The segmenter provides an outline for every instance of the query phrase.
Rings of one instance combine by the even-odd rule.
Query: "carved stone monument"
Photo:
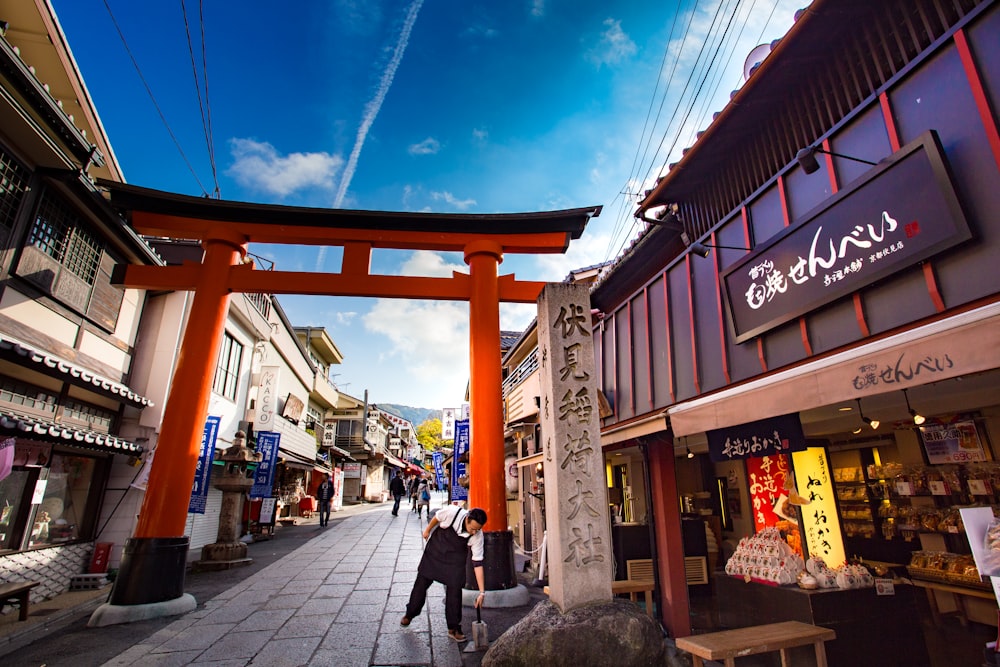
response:
[[[542,390],[541,425],[547,526],[550,599],[565,613],[584,604],[611,601],[612,562],[610,517],[600,438],[599,405],[588,288],[582,285],[550,284],[544,288],[539,302],[538,329],[540,376]]]
[[[223,462],[222,471],[213,475],[213,486],[223,492],[223,496],[216,542],[202,547],[202,559],[192,565],[199,570],[220,570],[249,564],[253,560],[247,557],[247,545],[240,541],[240,527],[242,520],[242,509],[245,496],[253,485],[253,475],[249,468],[249,463],[261,461],[261,454],[252,451],[244,446],[245,434],[239,430],[234,437],[233,445],[225,450],[216,452],[215,459]]]
[[[612,545],[609,506],[600,437],[599,408],[601,402],[596,372],[589,293],[587,285],[547,284],[538,300],[538,329],[541,396],[541,419],[550,601],[539,603],[532,612],[495,641],[484,657],[482,666],[585,665],[612,664],[620,666],[663,664],[664,644],[659,626],[635,604],[612,598]]]

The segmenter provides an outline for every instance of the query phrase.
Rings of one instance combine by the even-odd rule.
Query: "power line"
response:
[[[123,33],[107,1],[102,0],[108,14],[138,75],[140,80],[152,102],[155,109],[174,144],[205,197],[209,194],[202,184],[165,117],[133,54]]]
[[[199,20],[201,44],[202,70],[202,75],[201,79],[204,83],[204,99],[202,95],[202,87],[199,81],[198,69],[191,37],[191,32],[184,0],[180,0],[189,53],[202,123],[213,180],[215,188],[214,192],[215,198],[220,198],[221,194],[217,176],[217,172],[214,148],[214,139],[212,131],[210,104],[208,90],[207,57],[203,5],[203,0],[199,0]]]

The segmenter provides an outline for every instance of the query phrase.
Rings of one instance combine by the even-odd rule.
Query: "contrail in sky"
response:
[[[345,167],[342,178],[334,203],[334,207],[340,208],[354,174],[361,151],[370,128],[377,116],[394,79],[395,74],[404,54],[414,25],[424,0],[414,0],[407,11],[407,15],[396,45],[394,53],[381,78],[376,94],[368,103],[365,108],[361,124],[358,130],[355,144]]]

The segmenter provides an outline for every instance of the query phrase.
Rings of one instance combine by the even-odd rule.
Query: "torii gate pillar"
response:
[[[215,229],[203,243],[205,251],[175,372],[166,403],[157,447],[161,452],[151,469],[134,536],[126,542],[117,580],[108,606],[149,604],[174,599],[196,605],[193,596],[182,594],[189,540],[184,534],[193,476],[205,423],[197,418],[207,413],[214,374],[205,370],[215,368],[227,316],[230,291],[228,285],[230,268],[241,263],[246,253],[245,238],[224,229]],[[96,612],[89,625],[98,626],[121,622],[109,611],[110,618],[103,618]]]
[[[508,530],[504,465],[504,420],[502,410],[502,367],[500,331],[498,267],[503,258],[502,246],[494,242],[480,241],[467,245],[464,258],[470,269],[470,444],[469,465],[470,475],[469,506],[486,510],[488,520],[484,529],[485,549],[485,582],[487,590],[509,589],[516,585],[513,564],[513,534]]]

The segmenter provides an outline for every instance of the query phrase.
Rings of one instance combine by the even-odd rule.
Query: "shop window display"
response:
[[[0,480],[0,553],[61,545],[91,537],[97,504],[95,490],[97,474],[102,468],[102,459],[51,451],[51,445],[19,442],[16,446],[13,464],[10,474]]]
[[[34,548],[44,545],[71,542],[80,538],[80,530],[86,518],[87,503],[94,476],[95,460],[87,457],[54,454],[45,485],[44,493],[33,523],[29,547]]]

